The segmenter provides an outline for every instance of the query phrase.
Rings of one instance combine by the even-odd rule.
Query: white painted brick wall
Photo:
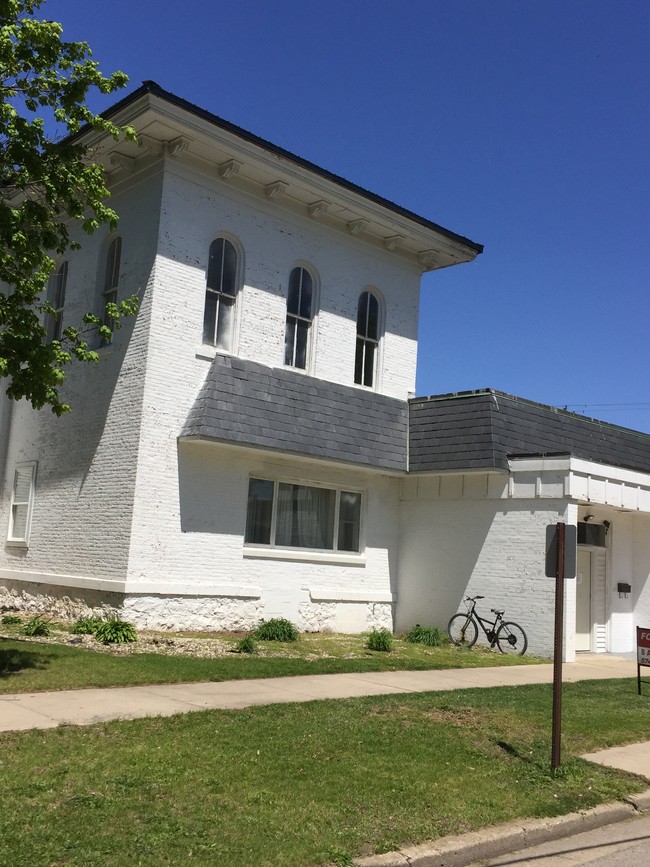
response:
[[[161,606],[155,597],[139,593],[131,599],[132,614],[141,622],[178,623],[181,610],[196,622],[196,610],[228,611],[227,600],[200,605],[191,588],[237,583],[261,586],[260,602],[240,603],[240,612],[285,613],[308,626],[320,623],[333,628],[365,628],[370,623],[392,623],[390,596],[394,584],[397,544],[397,480],[325,466],[277,460],[275,469],[293,477],[359,486],[366,491],[368,545],[364,567],[326,563],[244,560],[242,543],[249,468],[262,473],[265,465],[260,456],[225,455],[218,449],[201,454],[202,465],[192,480],[192,458],[182,464],[180,497],[177,437],[211,363],[195,355],[201,339],[207,257],[210,241],[222,231],[237,238],[243,249],[244,285],[238,303],[237,353],[267,364],[282,364],[288,273],[297,262],[310,262],[319,277],[320,295],[313,373],[328,379],[352,385],[356,306],[360,291],[375,285],[386,299],[386,333],[382,349],[381,391],[404,398],[414,384],[419,275],[394,257],[259,200],[250,198],[215,180],[210,190],[175,169],[166,174],[164,192],[156,172],[115,188],[112,203],[120,213],[123,242],[121,287],[129,291],[146,289],[139,318],[120,332],[98,368],[72,368],[67,390],[75,411],[63,420],[16,406],[6,472],[11,473],[17,460],[39,460],[32,538],[29,550],[4,549],[0,563],[6,570],[115,579],[177,590],[179,584],[187,585],[179,600],[170,598]],[[98,289],[102,279],[101,250],[107,233],[97,234],[70,258],[65,324],[98,307]],[[308,592],[312,586],[350,588],[358,594],[350,603],[313,603]],[[196,502],[209,527],[186,532],[183,523],[196,524]],[[6,528],[10,485],[4,484],[0,520]],[[367,591],[376,601],[361,601]]]
[[[322,225],[316,221],[300,217],[272,203],[248,195],[214,179],[194,178],[172,166],[166,175],[161,221],[160,255],[166,262],[157,285],[152,342],[175,340],[168,330],[174,327],[180,350],[184,350],[191,367],[193,350],[201,343],[207,258],[210,242],[222,232],[238,240],[244,254],[244,283],[238,303],[238,336],[234,353],[271,366],[283,366],[287,287],[290,270],[298,264],[309,264],[315,272],[320,290],[320,304],[312,335],[317,350],[312,356],[311,374],[330,381],[353,386],[357,304],[361,291],[374,286],[385,300],[385,331],[378,391],[405,400],[415,384],[420,274],[403,260]]]
[[[397,481],[312,462],[268,458],[239,449],[177,447],[176,438],[209,369],[210,361],[196,356],[201,337],[207,254],[211,240],[222,231],[235,238],[244,250],[244,285],[238,300],[237,354],[267,364],[282,365],[288,273],[297,262],[312,264],[320,285],[320,308],[317,321],[314,374],[335,381],[352,385],[357,295],[368,285],[379,286],[387,301],[387,332],[383,350],[382,391],[405,399],[414,382],[419,277],[362,244],[309,221],[281,213],[270,204],[249,198],[216,181],[211,191],[176,173],[166,174],[161,223],[161,237],[151,315],[151,331],[128,575],[129,582],[156,581],[163,586],[185,581],[205,588],[229,582],[261,587],[264,616],[282,613],[307,626],[325,622],[332,628],[366,628],[368,621],[392,622],[391,606],[369,608],[364,602],[334,604],[335,615],[310,601],[309,586],[326,586],[390,593],[396,559],[398,511]],[[327,563],[258,560],[243,557],[242,550],[249,473],[359,486],[368,492],[366,525],[372,529],[364,568]],[[349,358],[341,353],[348,343]]]
[[[545,577],[545,533],[547,525],[564,519],[567,504],[562,501],[439,499],[411,499],[402,503],[398,596],[395,628],[405,631],[415,623],[446,628],[449,618],[457,611],[464,609],[462,601],[465,596],[485,595],[477,610],[487,612],[493,607],[506,609],[506,619],[521,623],[529,637],[529,652],[543,656],[552,654],[555,580]]]
[[[376,613],[366,602],[337,604],[333,616],[330,608],[322,611],[312,602],[310,589],[325,587],[345,593],[390,596],[396,580],[399,480],[310,461],[299,461],[221,445],[182,443],[177,453],[175,445],[167,454],[171,462],[167,472],[162,474],[164,451],[159,452],[158,472],[139,482],[136,498],[128,583],[156,581],[162,593],[168,587],[183,584],[207,595],[233,583],[244,588],[261,588],[261,616],[286,616],[307,629],[325,625],[336,630],[361,631]],[[245,556],[243,538],[245,529],[248,482],[250,475],[346,486],[364,491],[365,563],[361,565],[321,562],[317,554],[299,561]],[[382,616],[392,625],[390,606]]]
[[[0,532],[6,534],[13,472],[16,461],[38,460],[38,468],[30,550],[1,546],[0,568],[39,572],[92,575],[109,578],[125,577],[126,573],[146,353],[148,304],[147,289],[155,253],[160,183],[154,174],[127,188],[115,190],[110,204],[121,214],[120,231],[123,239],[120,293],[123,297],[136,291],[144,291],[143,308],[136,320],[130,320],[116,335],[111,349],[103,350],[100,365],[71,364],[64,394],[74,408],[72,413],[57,419],[49,410],[33,411],[24,401],[14,406],[0,513]],[[79,324],[84,311],[99,309],[101,254],[107,231],[79,238],[83,249],[70,253],[64,325]]]
[[[650,626],[650,515],[634,513],[615,512],[612,516],[610,557],[611,555],[611,576],[609,581],[611,614],[610,621],[610,651],[621,653],[635,650],[635,626]],[[627,598],[619,596],[617,589],[618,582],[630,583],[632,592]]]
[[[632,597],[635,612],[634,621],[634,626],[650,628],[650,515],[638,515],[634,516],[635,547],[634,568],[631,581],[633,589]],[[636,641],[635,631],[633,640]]]

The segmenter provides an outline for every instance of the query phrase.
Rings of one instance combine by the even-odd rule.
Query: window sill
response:
[[[29,548],[29,544],[27,540],[7,539],[6,546],[16,548],[20,548],[27,549]]]
[[[231,356],[232,352],[208,345],[201,345],[195,349],[195,357],[206,360],[213,360],[218,355]]]
[[[305,549],[292,549],[269,547],[245,546],[243,548],[243,557],[251,558],[320,563],[329,563],[337,565],[347,565],[365,567],[366,559],[364,554],[357,554],[350,552],[339,552],[313,551]]]
[[[286,364],[276,365],[274,367],[275,370],[288,371],[302,375],[307,376],[314,376],[309,367],[305,368],[301,368],[294,366]]]
[[[352,387],[371,393],[378,393],[377,385],[369,386],[359,383],[354,382]]]

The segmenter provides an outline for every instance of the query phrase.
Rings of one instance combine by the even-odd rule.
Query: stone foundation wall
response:
[[[263,599],[224,597],[124,594],[32,583],[5,581],[5,586],[0,586],[0,613],[15,611],[33,615],[41,614],[72,622],[80,617],[117,615],[142,629],[179,631],[248,631],[254,629],[265,616]],[[303,632],[343,632],[356,633],[382,627],[392,629],[392,605],[387,603],[341,601],[321,603],[317,602],[304,603],[300,608],[296,626]]]
[[[5,580],[0,588],[0,612],[16,611],[34,615],[41,614],[64,620],[73,621],[81,617],[96,616],[107,617],[121,612],[124,598],[123,594],[94,590],[82,590],[77,588],[63,587],[18,581]]]

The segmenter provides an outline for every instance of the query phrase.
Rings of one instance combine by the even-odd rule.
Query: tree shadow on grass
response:
[[[45,669],[49,664],[47,655],[10,647],[4,647],[0,644],[0,679],[8,677],[19,673],[27,669]]]

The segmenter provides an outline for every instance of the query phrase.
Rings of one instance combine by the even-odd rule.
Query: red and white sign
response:
[[[637,657],[638,665],[650,667],[650,628],[637,627]]]

